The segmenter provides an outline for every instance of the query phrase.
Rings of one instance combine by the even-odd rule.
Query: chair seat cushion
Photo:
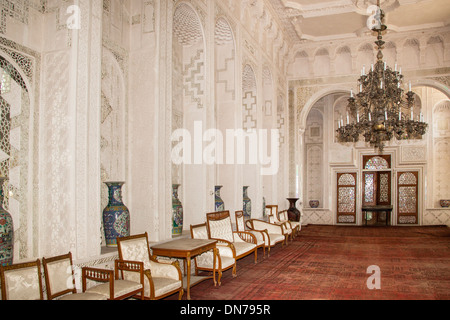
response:
[[[91,293],[85,292],[86,293],[82,293],[70,294],[66,295],[60,298],[59,300],[68,301],[78,301],[97,300],[107,300],[108,297],[104,295],[95,293]]]
[[[142,288],[142,284],[137,282],[130,281],[124,280],[114,280],[114,298],[117,298],[138,290]],[[92,293],[107,296],[105,297],[110,298],[110,288],[109,283],[99,285],[95,286],[85,292]]]
[[[255,249],[256,245],[251,243],[243,242],[235,242],[232,244],[234,244],[236,252],[236,257],[238,257],[246,254],[250,252]]]
[[[222,255],[221,259],[222,265],[222,269],[225,269],[230,267],[235,264],[235,259],[233,258],[227,257],[223,257]]]
[[[153,282],[155,287],[155,297],[158,297],[163,295],[167,293],[178,289],[182,287],[182,281],[178,280],[175,280],[168,278],[152,277]],[[146,295],[147,297],[147,292]]]
[[[283,235],[279,234],[271,234],[270,232],[269,236],[270,240],[270,245],[272,246],[280,242],[282,242],[286,239],[285,238]]]

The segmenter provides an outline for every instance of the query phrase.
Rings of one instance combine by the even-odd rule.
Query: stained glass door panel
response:
[[[337,223],[356,223],[356,173],[338,173],[337,176]]]
[[[418,224],[418,172],[398,172],[398,197],[397,216],[397,220],[398,224]]]

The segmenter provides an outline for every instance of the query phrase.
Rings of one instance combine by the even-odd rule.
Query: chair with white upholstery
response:
[[[254,253],[255,257],[255,265],[257,262],[257,241],[254,235],[248,232],[237,231],[233,231],[231,218],[229,211],[223,211],[219,212],[207,213],[207,220],[208,238],[211,239],[218,240],[219,242],[231,244],[234,249],[234,258],[238,260],[250,254]]]
[[[116,271],[96,268],[90,268],[86,267],[82,268],[82,281],[83,285],[82,292],[78,292],[75,286],[74,270],[71,251],[67,254],[48,258],[43,257],[43,263],[46,286],[47,300],[120,300],[139,294],[142,296],[143,288],[143,281],[139,282],[134,282],[118,279],[118,268],[132,269],[140,274],[143,280],[143,267],[135,262],[131,268],[130,264],[126,266],[116,264]],[[89,279],[90,288],[86,287]]]
[[[178,292],[180,301],[184,293],[183,286],[182,273],[178,262],[165,262],[159,261],[151,255],[148,240],[148,233],[142,234],[117,238],[119,257],[119,261],[136,261],[143,262],[144,268],[144,299],[155,300],[164,298]],[[139,275],[124,270],[123,275],[124,279],[137,282]]]
[[[266,254],[266,248],[268,249],[268,253],[270,256],[270,239],[268,234],[266,230],[261,231],[257,230],[250,230],[246,228],[245,223],[245,219],[243,211],[239,211],[235,211],[236,227],[237,231],[249,232],[253,234],[255,236],[257,243],[257,249],[262,248],[263,250],[264,258]]]
[[[2,300],[43,300],[42,281],[40,265],[40,261],[38,258],[36,261],[27,263],[15,264],[8,266],[0,266],[1,291],[2,295]]]
[[[234,257],[234,253],[233,249],[230,244],[221,242],[216,244],[217,252],[215,266],[213,260],[213,252],[206,252],[194,258],[196,275],[198,275],[198,271],[218,272],[218,285],[221,286],[221,279],[223,272],[231,268],[233,277],[236,277],[236,260]],[[206,223],[203,224],[193,225],[190,226],[191,234],[192,239],[208,239],[208,235]]]
[[[122,300],[136,296],[137,297],[142,300],[144,299],[144,267],[143,262],[131,261],[121,261],[115,260],[115,270],[110,270],[88,267],[83,267],[82,270],[83,292],[93,294],[99,294],[105,296],[109,300]],[[132,272],[139,274],[139,281],[131,281],[123,279],[123,271]],[[95,285],[89,288],[88,289],[87,282],[88,280],[93,281],[96,283],[103,282],[103,284]],[[119,270],[122,275],[122,280],[119,276]]]
[[[282,221],[279,219],[278,210],[278,205],[267,205],[266,207],[266,213],[268,213],[268,220],[271,223],[277,224],[282,226],[285,230],[285,232],[292,241],[294,232],[291,225],[288,221]],[[268,212],[267,211],[268,209],[270,211]]]
[[[289,220],[288,213],[287,209],[282,211],[281,210],[278,214],[279,221],[289,223],[293,232],[293,237],[299,236],[298,235],[301,229],[301,223],[296,221],[293,221]]]
[[[286,229],[281,225],[258,219],[250,219],[246,221],[246,225],[249,230],[262,231],[266,231],[269,237],[269,243],[271,248],[280,243],[283,245],[287,242],[288,235]]]

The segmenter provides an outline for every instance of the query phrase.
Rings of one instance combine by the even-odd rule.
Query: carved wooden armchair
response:
[[[115,260],[115,270],[109,270],[86,267],[82,268],[83,292],[102,295],[108,298],[108,300],[121,300],[135,296],[139,297],[142,301],[144,298],[144,266],[143,262],[133,261],[121,261]],[[131,281],[123,279],[123,272],[133,272],[139,274],[139,282],[135,281]],[[94,286],[90,288],[87,288],[87,280],[98,282],[104,282],[104,284]],[[119,270],[122,275],[122,280],[119,276]]]
[[[229,211],[223,211],[221,212],[207,213],[207,223],[208,237],[211,239],[218,240],[219,242],[231,244],[234,251],[234,258],[237,260],[250,254],[254,253],[255,257],[255,265],[257,262],[257,241],[255,236],[249,232],[233,231],[231,219]]]
[[[294,233],[291,224],[287,221],[282,221],[279,219],[278,210],[278,205],[267,205],[266,208],[266,212],[268,216],[268,222],[280,225],[284,228],[285,232],[292,241],[293,239],[293,235]]]
[[[36,261],[27,263],[16,264],[8,266],[0,266],[1,291],[2,295],[2,300],[43,300],[42,279],[39,258]]]
[[[132,270],[141,274],[141,279],[143,280],[143,266],[138,263],[121,264],[115,263],[115,271],[103,269],[86,267],[82,268],[82,292],[78,293],[75,284],[75,279],[73,269],[72,255],[70,251],[68,254],[47,258],[43,257],[43,263],[47,295],[47,299],[52,300],[57,298],[61,300],[119,300],[127,298],[137,294],[142,294],[143,290],[143,281],[137,282],[133,282],[124,280],[119,280],[118,273],[119,269]],[[89,279],[89,284],[96,284],[88,288],[87,284]]]
[[[283,245],[287,242],[288,235],[287,231],[283,226],[283,225],[272,223],[271,222],[258,219],[250,219],[246,221],[246,225],[249,230],[262,231],[266,231],[269,237],[269,244],[271,248],[280,243]]]
[[[240,211],[235,211],[236,227],[237,231],[245,232],[249,232],[253,234],[255,236],[257,243],[257,249],[262,248],[263,248],[263,253],[265,258],[266,252],[266,247],[268,250],[268,255],[270,255],[270,239],[267,230],[251,230],[247,228],[246,229],[244,214],[242,210]]]
[[[227,243],[217,243],[216,247],[218,251],[216,257],[216,261],[214,266],[213,256],[213,252],[207,252],[195,257],[194,259],[195,265],[196,275],[198,275],[198,271],[208,271],[213,272],[215,268],[215,270],[218,274],[218,281],[219,287],[221,283],[222,272],[232,268],[233,277],[236,277],[236,260],[234,256],[234,252],[232,246]],[[191,237],[194,239],[208,239],[208,235],[206,223],[202,224],[196,225],[190,225],[191,233]]]
[[[286,210],[282,210],[284,211],[280,211],[278,214],[279,221],[289,223],[290,226],[293,231],[293,237],[299,236],[298,235],[301,229],[301,222],[294,221],[290,221],[288,215],[288,211]]]
[[[117,237],[119,256],[119,261],[123,262],[128,261],[138,261],[143,263],[144,267],[144,299],[157,300],[171,295],[178,292],[180,301],[184,293],[183,286],[182,273],[178,262],[162,262],[151,256],[148,240],[148,233],[118,238]],[[124,279],[132,281],[138,281],[136,273],[131,273],[127,271],[123,271],[123,275]]]

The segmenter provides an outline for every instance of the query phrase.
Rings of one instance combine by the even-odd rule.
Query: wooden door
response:
[[[356,201],[357,173],[338,173],[337,176],[337,223],[356,223]]]
[[[380,171],[376,172],[363,172],[364,193],[362,206],[378,206],[391,205],[391,171]]]
[[[418,224],[418,172],[414,171],[409,171],[407,172],[398,172],[397,175],[398,178],[397,183],[398,188],[397,199],[397,224]]]

